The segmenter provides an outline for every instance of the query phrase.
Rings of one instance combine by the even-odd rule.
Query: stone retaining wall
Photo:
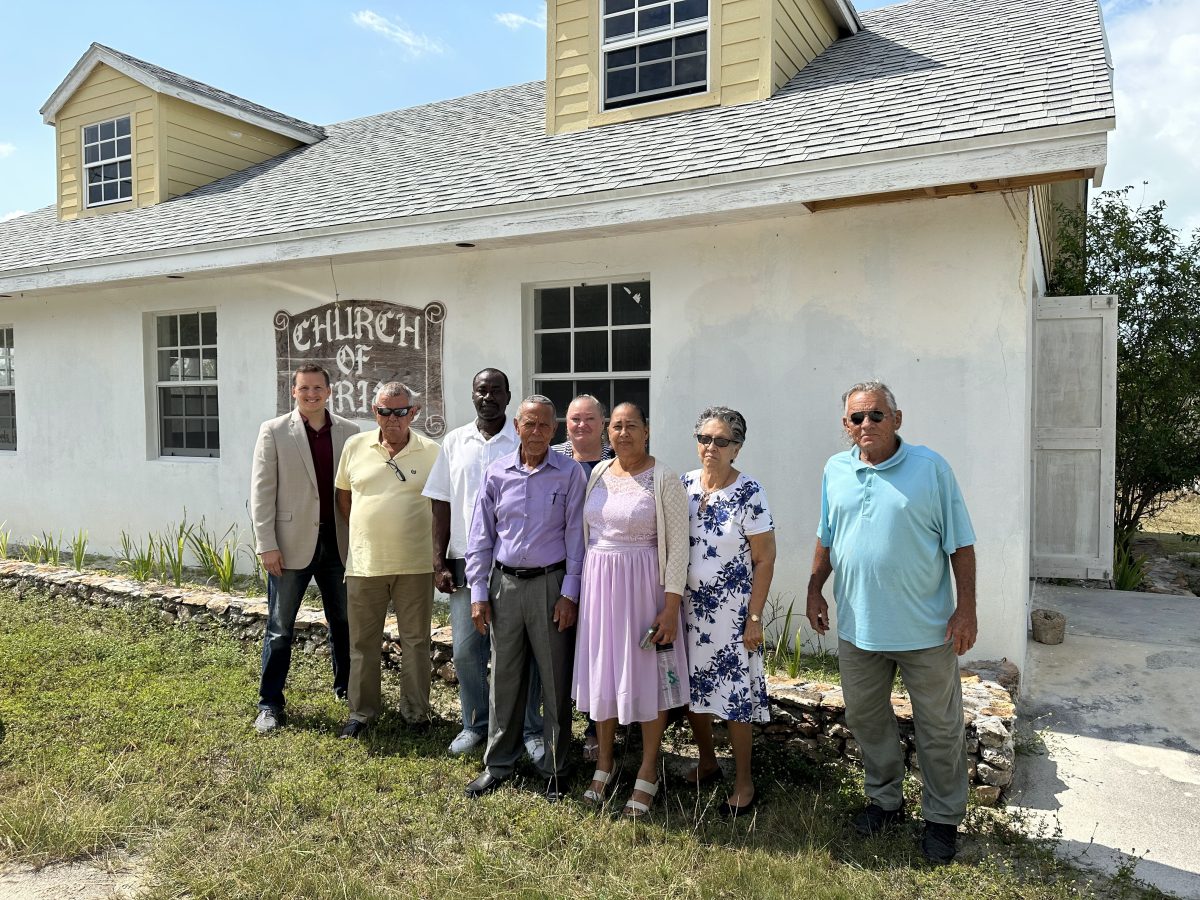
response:
[[[267,610],[266,600],[195,588],[176,588],[154,582],[135,582],[124,578],[11,560],[0,560],[0,586],[17,594],[36,593],[69,599],[95,607],[152,608],[165,624],[191,623],[223,627],[242,640],[261,641]],[[961,670],[969,772],[976,802],[993,805],[1013,778],[1015,709],[1019,675],[1015,666],[1007,661],[981,661]],[[844,700],[839,686],[770,676],[767,683],[772,705],[770,724],[755,727],[763,739],[781,743],[812,759],[840,757],[856,761],[861,757],[858,746],[846,725]],[[297,616],[294,653],[328,654],[326,622],[320,610],[302,607]],[[456,683],[449,625],[434,629],[431,663],[435,675],[449,683]],[[892,701],[913,775],[921,777],[914,748],[912,709],[905,695],[893,694]],[[392,617],[385,623],[384,663],[398,665],[400,650]]]

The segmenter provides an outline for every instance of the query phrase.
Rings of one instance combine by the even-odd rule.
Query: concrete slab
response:
[[[1046,753],[1020,756],[1010,798],[1013,806],[1022,809],[1049,834],[1060,832],[1059,854],[1110,873],[1137,860],[1134,877],[1190,900],[1200,900],[1200,713],[1195,689],[1200,682],[1200,599],[1038,585],[1033,607],[1055,609],[1068,617],[1066,639],[1061,645],[1030,644],[1022,686],[1021,717],[1043,736]]]

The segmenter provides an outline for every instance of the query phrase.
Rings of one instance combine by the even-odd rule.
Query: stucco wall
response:
[[[744,411],[750,428],[740,467],[763,481],[776,518],[780,552],[773,592],[802,604],[818,507],[820,470],[827,456],[842,449],[839,394],[853,381],[876,375],[892,384],[905,415],[904,436],[940,451],[955,467],[978,533],[980,638],[974,657],[1023,659],[1028,569],[1028,195],[1024,191],[878,206],[712,227],[415,259],[336,264],[337,286],[342,298],[378,298],[420,307],[435,299],[447,304],[445,355],[448,422],[452,428],[470,419],[469,377],[484,364],[505,368],[514,379],[514,394],[528,388],[531,356],[526,347],[526,287],[539,282],[649,274],[653,308],[652,442],[655,454],[678,471],[696,465],[692,418],[704,404],[726,403]],[[248,526],[244,510],[251,447],[260,421],[274,414],[273,312],[302,309],[334,298],[328,266],[220,277],[200,277],[136,287],[3,301],[0,322],[15,327],[19,451],[0,455],[0,513],[17,540],[34,531],[88,527],[95,547],[114,545],[122,529],[159,528],[187,508],[189,518]],[[147,401],[154,393],[146,358],[145,314],[208,307],[218,309],[222,457],[218,460],[159,460]]]

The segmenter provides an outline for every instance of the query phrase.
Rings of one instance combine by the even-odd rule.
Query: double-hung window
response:
[[[16,451],[17,447],[15,408],[15,392],[13,358],[13,327],[0,326],[0,450]]]
[[[611,109],[643,102],[706,91],[708,84],[708,0],[602,0],[602,46],[604,81],[604,109]]]
[[[160,314],[156,318],[156,356],[158,411],[161,456],[219,457],[217,338],[217,319],[215,311]]]
[[[560,418],[556,441],[565,440],[565,410],[575,396],[585,393],[597,397],[610,412],[615,404],[626,401],[636,402],[649,413],[649,381],[651,365],[650,323],[651,319],[650,282],[645,280],[623,281],[534,288],[533,295],[533,322],[534,390],[553,400]]]
[[[83,127],[83,145],[86,198],[86,206],[90,208],[133,199],[131,117],[125,116]]]

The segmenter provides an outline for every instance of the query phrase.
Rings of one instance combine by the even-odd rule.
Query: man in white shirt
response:
[[[472,621],[470,592],[465,583],[465,553],[471,518],[484,472],[493,461],[513,453],[520,444],[515,428],[505,411],[512,397],[507,376],[496,368],[484,368],[472,380],[472,402],[478,415],[475,421],[451,431],[442,442],[440,453],[422,493],[432,500],[434,586],[449,597],[455,670],[458,678],[463,728],[450,745],[449,752],[457,756],[483,743],[488,734],[488,662],[490,655],[490,634],[479,634]],[[524,722],[525,748],[536,765],[544,751],[542,718],[539,712],[542,687],[534,667]]]

